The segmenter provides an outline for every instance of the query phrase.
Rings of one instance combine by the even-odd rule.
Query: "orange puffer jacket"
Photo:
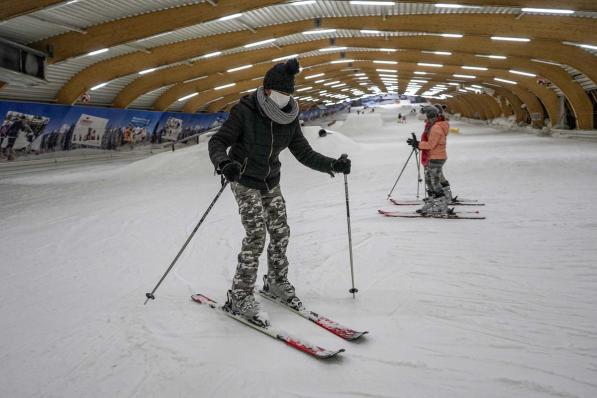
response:
[[[446,121],[438,121],[431,127],[428,141],[421,141],[419,144],[419,149],[424,150],[428,150],[430,160],[442,160],[447,159],[446,145],[447,137],[449,133],[449,123]]]

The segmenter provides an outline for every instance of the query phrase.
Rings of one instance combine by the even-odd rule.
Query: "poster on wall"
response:
[[[173,141],[177,141],[181,132],[183,128],[183,120],[173,117],[169,117],[166,122],[161,138],[163,140]]]
[[[76,144],[82,146],[100,147],[109,119],[91,116],[83,113],[75,125],[72,136],[72,144]]]
[[[8,111],[0,128],[0,146],[6,148],[8,145],[8,136],[10,135],[12,139],[12,149],[17,150],[22,150],[30,147],[37,137],[41,135],[51,120],[47,117],[14,111]],[[18,121],[20,123],[14,124]]]

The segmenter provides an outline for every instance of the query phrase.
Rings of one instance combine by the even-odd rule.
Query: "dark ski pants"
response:
[[[264,191],[246,187],[238,183],[232,183],[231,187],[239,207],[239,211],[246,234],[242,242],[242,249],[238,256],[238,263],[232,286],[232,290],[236,297],[241,297],[248,294],[252,294],[258,271],[258,260],[265,247],[266,231],[271,238],[267,249],[268,275],[270,279],[282,280],[286,279],[288,271],[288,261],[286,255],[290,232],[287,220],[285,201],[279,186],[269,191]]]
[[[428,191],[433,192],[435,197],[443,195],[443,188],[450,185],[446,179],[443,173],[443,167],[447,160],[437,160],[433,159],[435,160],[430,160],[428,166],[425,167],[425,179]]]

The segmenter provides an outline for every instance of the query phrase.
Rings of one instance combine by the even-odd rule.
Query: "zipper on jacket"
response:
[[[273,121],[270,121],[270,125],[271,141],[270,151],[268,157],[268,171],[265,178],[264,177],[264,182],[268,191],[270,190],[267,183],[267,178],[271,172],[271,168],[270,159],[273,152],[273,143],[274,139],[273,130]]]

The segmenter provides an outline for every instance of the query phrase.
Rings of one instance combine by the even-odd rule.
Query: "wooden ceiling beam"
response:
[[[570,90],[574,90],[567,97],[571,103],[573,98],[574,104],[573,108],[579,124],[586,128],[592,128],[592,105],[589,99],[580,86],[574,85],[569,77],[552,74],[550,69],[556,69],[548,65],[540,64],[547,78],[551,79],[554,84],[562,87],[565,94]],[[510,74],[507,69],[490,67],[488,71],[473,71],[474,75],[480,78],[487,77],[497,77],[517,81],[540,98],[549,111],[553,126],[558,123],[558,111],[557,98],[552,91],[537,84],[535,78]],[[380,59],[381,60],[401,58],[400,63],[393,68],[403,71],[423,70],[450,78],[450,74],[468,74],[472,72],[463,71],[458,65],[449,65],[444,63],[444,67],[439,70],[435,68],[418,66],[415,62],[404,62],[408,57],[403,53],[397,53],[390,55],[380,55],[369,52],[347,52],[348,57],[358,57],[364,60]],[[229,76],[217,77],[200,80],[194,84],[192,91],[178,92],[178,99],[193,92],[201,92],[219,85],[225,81],[230,82],[235,80]],[[303,67],[313,67],[318,70],[323,70],[329,60],[336,58],[334,54],[322,55],[303,59]],[[238,75],[239,80],[262,76],[270,65],[258,65],[257,70]],[[160,105],[156,110],[166,110],[174,100],[172,92],[167,92],[155,103]],[[370,64],[366,61],[356,61],[353,65]],[[201,101],[201,95],[193,101]],[[339,69],[336,67],[331,65],[331,69]],[[314,66],[323,63],[323,66]]]
[[[0,21],[4,21],[13,18],[33,13],[64,2],[66,0],[2,0],[0,3]]]
[[[260,0],[219,0],[216,7],[206,2],[161,10],[111,21],[86,28],[85,36],[75,32],[70,32],[31,44],[31,46],[42,51],[52,48],[53,57],[49,59],[49,63],[57,63],[73,57],[85,55],[91,51],[129,43],[168,32],[216,19],[220,17],[279,3],[282,1]]]
[[[167,65],[195,58],[213,51],[239,47],[249,42],[274,37],[281,37],[302,32],[312,26],[312,21],[301,21],[261,28],[247,41],[246,32],[236,32],[191,40],[164,46],[153,48],[151,54],[138,52],[113,58],[93,65],[73,77],[61,90],[56,100],[60,103],[72,103],[90,87],[123,76],[133,74],[145,69]],[[556,40],[534,40],[528,43],[495,42],[485,35],[472,35],[465,32],[467,26],[483,25],[487,20],[487,15],[476,15],[469,15],[456,25],[462,33],[468,34],[462,39],[454,39],[431,36],[392,37],[385,40],[379,37],[370,37],[346,39],[337,38],[338,45],[351,42],[363,45],[371,43],[375,46],[392,45],[407,49],[429,50],[438,49],[484,54],[490,51],[512,56],[541,58],[569,64],[597,81],[597,62],[591,54],[579,48],[561,44],[563,37]],[[232,64],[234,57],[227,56],[194,61],[191,69],[187,65],[165,68],[139,79],[130,85],[130,94],[125,91],[115,106],[123,107],[132,101],[128,97],[136,98],[143,93],[164,85],[186,80],[185,76],[195,73],[200,73],[206,66],[219,65],[221,69]],[[364,27],[362,19],[371,17],[356,17],[347,22],[343,19],[342,28],[357,29]],[[239,57],[254,60],[261,51],[261,62],[268,59],[261,49],[242,53]],[[430,28],[431,15],[417,26],[420,31],[433,30],[440,34],[444,29]],[[290,54],[291,45],[274,52]],[[549,19],[544,19],[542,24],[552,26]],[[338,18],[330,18],[323,21],[342,20]],[[517,30],[508,33],[520,35]],[[272,48],[266,49],[271,54]]]

